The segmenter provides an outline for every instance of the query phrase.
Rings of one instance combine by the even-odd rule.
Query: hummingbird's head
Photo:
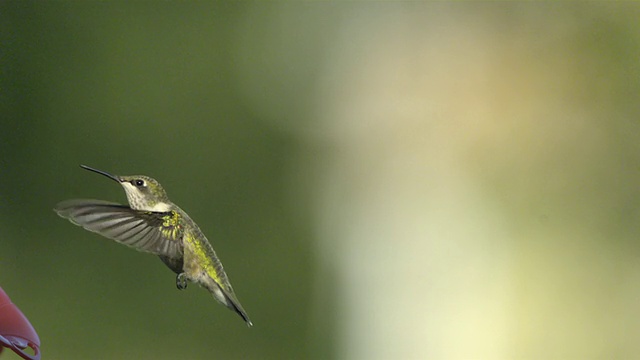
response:
[[[126,193],[129,204],[132,209],[141,210],[163,212],[171,210],[166,193],[160,184],[154,179],[147,176],[139,175],[134,175],[132,176],[119,176],[120,182]]]
[[[118,176],[83,165],[80,166],[84,169],[98,173],[120,183],[124,189],[131,209],[148,211],[163,212],[171,210],[170,202],[166,193],[160,184],[155,179],[142,175]]]

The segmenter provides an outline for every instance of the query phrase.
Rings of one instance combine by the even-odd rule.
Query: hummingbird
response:
[[[124,188],[129,206],[107,201],[97,200],[77,199],[62,201],[55,206],[54,211],[60,216],[85,229],[141,251],[156,255],[176,274],[176,287],[181,290],[186,289],[188,282],[194,282],[207,289],[215,299],[237,313],[249,327],[253,325],[237,298],[222,265],[213,248],[196,223],[179,207],[170,201],[163,187],[154,179],[145,175],[118,176],[83,165],[79,166],[84,169],[103,175],[117,182]]]

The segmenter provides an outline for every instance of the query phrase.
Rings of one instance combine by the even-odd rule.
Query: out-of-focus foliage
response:
[[[0,282],[33,323],[41,337],[44,357],[55,359],[91,359],[302,358],[310,356],[309,315],[312,262],[310,229],[307,218],[294,215],[286,197],[288,170],[297,145],[295,139],[264,122],[236,90],[238,68],[233,58],[238,46],[243,30],[246,6],[217,3],[78,3],[3,2],[0,6],[1,98],[0,161]],[[157,258],[128,249],[83,230],[57,217],[52,209],[56,202],[70,198],[93,198],[126,202],[122,188],[77,167],[82,163],[119,174],[143,174],[158,178],[174,201],[187,211],[211,240],[223,262],[237,294],[256,326],[250,329],[232,312],[219,305],[206,291],[192,285],[185,291],[176,290],[174,276]]]
[[[295,359],[310,358],[399,359],[507,359],[632,358],[639,353],[637,303],[640,292],[639,232],[640,134],[640,22],[640,8],[637,4],[383,3],[43,2],[0,2],[0,283],[37,329],[45,359]],[[212,241],[254,326],[249,330],[234,313],[217,304],[203,289],[175,290],[174,276],[159,260],[93,235],[57,217],[51,207],[60,200],[85,197],[125,202],[123,190],[108,180],[78,168],[81,163],[118,174],[145,174],[159,179],[173,200],[188,212]]]

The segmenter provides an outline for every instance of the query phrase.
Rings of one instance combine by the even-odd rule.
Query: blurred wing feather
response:
[[[164,212],[149,212],[134,210],[126,206],[115,203],[97,200],[69,200],[58,203],[54,209],[58,215],[85,229],[139,250],[171,258],[181,258],[182,254],[181,244],[182,238],[182,228],[177,224],[179,215],[176,211]]]

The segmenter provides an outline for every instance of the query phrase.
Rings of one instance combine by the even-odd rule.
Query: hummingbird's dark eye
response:
[[[140,187],[145,185],[145,184],[144,180],[138,179],[133,181],[135,186],[136,186]]]

